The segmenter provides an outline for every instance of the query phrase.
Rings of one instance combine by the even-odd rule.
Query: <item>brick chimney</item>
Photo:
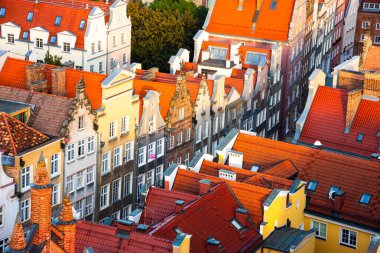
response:
[[[380,95],[380,73],[365,73],[364,75],[364,79],[363,94],[365,95],[372,96],[378,98]]]
[[[14,252],[27,252],[26,249],[26,242],[22,225],[20,219],[19,214],[17,214],[16,222],[13,229],[12,236],[11,235],[9,246],[13,253]]]
[[[26,86],[28,90],[39,92],[47,93],[47,82],[45,72],[44,64],[38,63],[34,64],[26,67]]]
[[[210,191],[212,183],[210,180],[205,179],[201,179],[199,182],[199,194],[201,195],[205,194]]]
[[[247,217],[248,211],[245,209],[241,208],[237,208],[235,211],[235,217],[238,222],[243,226],[245,227],[247,224]]]
[[[52,215],[51,211],[52,193],[53,184],[50,183],[50,177],[47,171],[45,161],[42,151],[37,165],[36,174],[34,178],[34,183],[31,184],[31,224],[37,224],[38,228],[33,241],[34,244],[39,245],[44,242],[49,241],[51,230],[51,219]],[[49,247],[48,245],[45,247]]]
[[[66,69],[64,68],[55,68],[51,70],[52,86],[52,94],[58,95],[60,96],[64,96],[66,92]]]
[[[212,237],[209,237],[207,240],[207,246],[206,244],[207,252],[210,253],[219,253],[224,252],[224,248],[219,241]]]
[[[66,252],[75,252],[75,241],[76,227],[76,223],[74,219],[72,209],[72,205],[68,193],[65,194],[65,195],[57,224],[57,229],[60,230],[63,234],[63,238],[58,241],[59,246]]]
[[[340,212],[344,204],[345,198],[345,192],[344,192],[340,190],[338,191],[333,193],[334,195],[335,201],[334,208],[336,212]]]
[[[359,90],[355,90],[348,92],[347,101],[346,123],[345,126],[345,133],[348,133],[350,130],[351,125],[353,121],[358,107],[361,99],[362,90],[358,89]]]

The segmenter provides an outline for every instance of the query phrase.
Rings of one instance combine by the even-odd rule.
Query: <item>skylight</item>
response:
[[[33,12],[28,12],[27,19],[27,21],[32,21],[34,14]]]
[[[238,230],[244,229],[243,228],[243,227],[236,219],[232,219],[231,222],[232,225]]]
[[[80,28],[82,31],[84,29],[85,25],[85,20],[81,20],[80,23],[79,29]]]
[[[29,35],[29,32],[28,31],[24,31],[22,37],[23,40],[27,40]]]
[[[0,8],[0,17],[4,17],[5,15],[6,9],[4,8]]]
[[[316,181],[310,181],[307,187],[307,190],[314,191],[315,191],[318,184],[318,182]]]
[[[360,202],[362,204],[366,204],[368,205],[370,201],[371,197],[371,195],[369,194],[363,193],[361,197]]]
[[[61,16],[57,16],[55,20],[55,26],[60,26],[62,18]]]
[[[270,7],[271,10],[275,10],[276,9],[277,1],[276,0],[272,0]]]
[[[363,133],[359,133],[357,137],[356,141],[361,142],[363,140],[364,136],[364,134]]]
[[[341,189],[337,186],[331,186],[330,191],[331,192],[337,192]]]
[[[51,44],[55,44],[56,42],[56,36],[52,36],[50,40],[50,42]]]

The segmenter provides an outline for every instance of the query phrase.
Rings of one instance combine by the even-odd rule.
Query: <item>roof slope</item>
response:
[[[270,9],[270,7],[272,0],[263,0],[257,22],[254,31],[252,31],[252,21],[254,18],[258,2],[262,2],[255,0],[245,0],[243,6],[242,10],[238,10],[238,1],[224,0],[216,0],[214,5],[209,23],[206,29],[207,32],[226,35],[244,37],[252,39],[261,39],[275,41],[287,41],[288,39],[289,28],[294,8],[295,0],[278,0],[275,9]]]
[[[72,100],[68,98],[64,97],[29,91],[27,90],[0,86],[0,99],[4,99],[14,101],[21,102],[32,105],[31,116],[32,120],[29,120],[28,125],[33,128],[47,135],[52,136],[58,136],[61,134],[60,131],[62,127],[64,122],[68,117],[68,113]]]
[[[32,128],[18,120],[7,114],[3,112],[0,112],[0,150],[5,154],[10,156],[14,156],[21,152],[38,145],[50,139],[47,136]]]
[[[142,224],[151,225],[159,222],[176,212],[176,201],[180,200],[184,201],[183,205],[186,205],[195,200],[199,198],[198,196],[181,192],[173,191],[169,191],[159,188],[151,187],[149,193],[146,200],[145,207],[141,216],[139,223]]]
[[[244,252],[255,247],[262,242],[262,238],[258,231],[253,226],[248,220],[244,230],[240,231],[232,226],[230,221],[235,217],[236,209],[241,207],[225,182],[214,187],[206,194],[196,201],[184,207],[184,212],[181,212],[165,221],[160,227],[152,232],[152,234],[158,236],[174,240],[176,236],[175,228],[179,228],[182,232],[192,235],[190,243],[191,252],[208,252],[207,247],[207,241],[210,236],[219,241],[224,248],[224,252],[229,253],[242,251]]]
[[[294,164],[289,160],[285,160],[277,164],[272,167],[265,170],[266,171],[260,171],[266,174],[271,175],[278,177],[285,178],[289,178],[293,177],[297,175],[298,171]]]
[[[345,129],[347,106],[347,101],[348,93],[344,90],[334,88],[319,86],[308,115],[300,137],[300,142],[307,143],[312,145],[318,139],[325,147],[367,157],[374,153],[378,153],[379,142],[377,134],[380,130],[380,101],[362,99],[360,103],[350,129],[349,133],[345,133]],[[364,134],[363,141],[357,141],[358,133]]]
[[[305,181],[317,181],[318,183],[315,192],[308,192],[308,196],[311,198],[306,210],[326,215],[336,215],[334,204],[335,202],[328,198],[331,186],[338,186],[345,194],[345,199],[338,218],[363,225],[380,230],[380,212],[379,191],[380,179],[379,175],[380,167],[380,163],[357,158],[323,150],[266,139],[239,133],[234,145],[232,149],[244,153],[244,161],[248,169],[250,164],[259,164],[265,169],[285,159],[291,160],[299,170],[298,178]],[[360,204],[359,201],[363,193],[373,195],[368,205]]]
[[[16,5],[15,2],[11,0],[2,0],[0,3],[0,8],[7,8],[4,17],[0,17],[0,24],[11,22],[15,23],[21,27],[20,38],[24,31],[29,31],[30,28],[41,27],[49,31],[49,43],[52,36],[57,36],[57,33],[65,31],[70,31],[76,35],[76,43],[75,48],[84,49],[84,37],[86,29],[80,29],[80,24],[81,20],[87,21],[89,15],[91,11],[91,7],[96,5],[102,8],[107,8],[107,6],[104,2],[82,1],[77,3],[82,6],[78,8],[80,6],[71,7],[73,1],[65,0],[61,0],[59,5],[42,2],[37,3],[36,5],[34,1],[20,0]],[[55,25],[56,16],[62,16],[60,26]],[[34,12],[33,17],[31,21],[27,21],[28,12]],[[84,8],[87,3],[90,8]],[[6,37],[3,34],[2,37]]]

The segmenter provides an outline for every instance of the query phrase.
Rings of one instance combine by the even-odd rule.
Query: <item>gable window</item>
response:
[[[22,37],[23,40],[27,40],[29,36],[29,32],[28,31],[24,31]]]
[[[357,136],[357,137],[356,141],[361,142],[363,141],[364,135],[363,133],[359,133]]]
[[[62,18],[61,16],[57,16],[55,20],[54,26],[55,25],[56,26],[60,26]]]
[[[318,184],[318,182],[316,181],[310,181],[307,187],[307,190],[314,191],[315,191]]]
[[[110,152],[103,154],[102,157],[102,174],[104,174],[110,171],[110,162],[109,155],[110,157]]]
[[[209,48],[210,52],[210,57],[211,59],[222,60],[226,60],[227,52],[228,50],[225,48],[215,47],[211,47]]]
[[[83,30],[85,26],[85,20],[81,20],[80,22],[79,29]]]
[[[55,44],[56,42],[56,36],[52,36],[50,40],[50,42],[51,44]]]
[[[88,136],[88,146],[87,144],[88,148],[88,154],[89,154],[94,152],[95,142],[95,138],[94,136],[90,136],[89,138]]]
[[[120,200],[121,198],[121,190],[120,186],[121,182],[120,178],[113,181],[112,198],[112,203],[114,203]]]
[[[83,130],[84,128],[84,116],[79,116],[78,119],[78,130]]]
[[[32,170],[33,170],[31,165],[26,167],[25,167],[21,169],[21,191],[23,192],[30,189],[30,185],[32,176]]]
[[[14,41],[14,34],[8,34],[7,39],[8,39],[8,43],[12,43],[13,45]]]
[[[183,120],[184,118],[184,107],[181,107],[179,110],[179,120]]]
[[[6,12],[6,9],[4,8],[0,8],[0,17],[4,17]]]
[[[123,134],[129,132],[129,115],[122,117],[121,122],[121,133]]]
[[[124,197],[128,196],[128,195],[132,194],[132,181],[133,177],[132,176],[132,172],[124,176]]]
[[[363,193],[360,199],[360,203],[363,204],[364,204],[368,205],[371,199],[371,195],[366,193]]]
[[[66,52],[70,52],[70,43],[64,42],[63,45],[63,51]]]
[[[100,204],[100,208],[101,210],[107,207],[108,207],[109,203],[109,187],[110,185],[108,184],[106,185],[105,185],[101,187]]]
[[[157,140],[157,157],[159,157],[163,155],[164,153],[164,148],[163,144],[164,142],[164,138]]]
[[[126,162],[127,162],[133,159],[133,141],[127,143],[125,149],[126,147],[126,151],[125,158]]]
[[[20,217],[22,223],[23,222],[30,219],[30,199],[31,198],[27,199],[21,202],[21,213]]]
[[[59,153],[57,153],[51,156],[51,177],[53,177],[58,174],[59,174]]]
[[[311,226],[312,224],[312,229],[313,227],[316,231],[316,236],[317,238],[326,239],[327,229],[327,225],[324,223],[323,223],[316,221],[313,220]]]
[[[122,161],[122,154],[121,156],[122,150],[122,146],[115,148],[114,151],[114,168],[115,168],[121,165]]]
[[[351,247],[356,248],[357,244],[357,232],[350,230],[342,228],[341,227],[340,236],[340,244],[343,245]]]
[[[28,12],[27,19],[27,21],[32,21],[34,14],[33,12]]]

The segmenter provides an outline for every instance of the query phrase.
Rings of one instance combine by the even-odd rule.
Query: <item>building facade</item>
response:
[[[344,16],[344,25],[343,40],[343,44],[340,63],[341,63],[347,60],[353,56],[354,56],[354,45],[356,26],[357,16],[359,5],[359,1],[357,0],[349,0],[347,4],[347,5]]]

